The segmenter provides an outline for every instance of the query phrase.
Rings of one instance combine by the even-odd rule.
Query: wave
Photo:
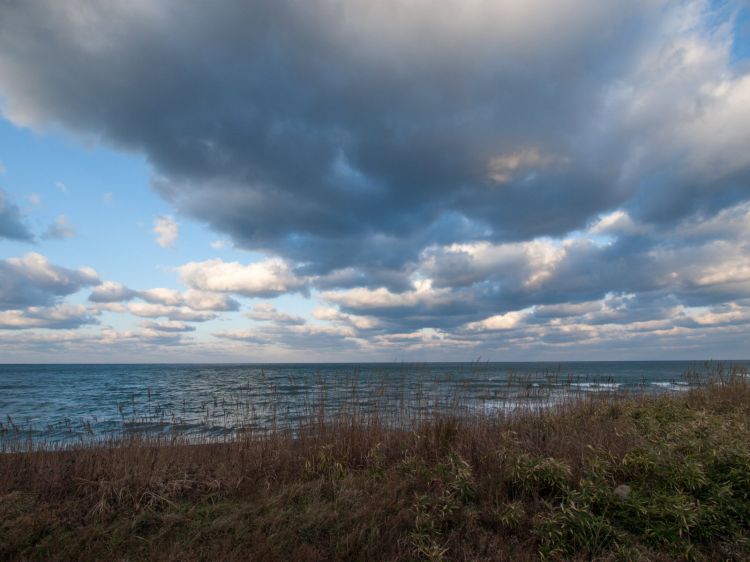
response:
[[[610,382],[606,383],[590,382],[583,382],[581,383],[571,383],[571,386],[581,391],[588,392],[614,392],[618,390],[622,387],[622,383],[616,383]]]
[[[691,386],[689,382],[671,381],[672,382],[657,381],[650,384],[664,390],[676,392],[680,392],[689,390]]]

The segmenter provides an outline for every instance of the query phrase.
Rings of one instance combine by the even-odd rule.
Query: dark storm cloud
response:
[[[0,239],[18,240],[23,241],[33,241],[33,236],[23,221],[19,208],[11,201],[4,190],[0,187]]]
[[[413,277],[431,280],[428,286],[416,284],[410,292],[396,293],[383,289],[369,290],[362,288],[324,292],[323,296],[345,312],[356,315],[372,315],[382,320],[384,327],[394,330],[426,327],[453,330],[468,322],[475,322],[491,316],[534,307],[536,323],[546,323],[553,319],[576,318],[591,324],[643,322],[658,318],[678,318],[680,306],[693,307],[714,306],[750,297],[750,208],[745,204],[710,219],[682,223],[675,229],[656,230],[648,234],[624,235],[606,243],[593,241],[589,233],[562,242],[538,241],[494,245],[487,242],[431,248],[422,253]],[[606,298],[607,307],[602,308],[601,300]]]
[[[50,264],[44,256],[36,253],[30,253],[21,258],[11,258],[0,260],[0,310],[15,310],[33,306],[48,306],[55,303],[61,298],[72,294],[86,287],[94,286],[100,283],[96,272],[87,268],[74,270]]]
[[[157,170],[156,188],[179,209],[232,236],[238,246],[277,252],[306,265],[305,273],[322,273],[348,266],[365,265],[373,271],[398,270],[429,244],[468,239],[520,240],[543,235],[560,235],[584,225],[595,214],[623,203],[635,186],[619,182],[629,141],[617,132],[592,140],[592,112],[602,111],[607,86],[628,71],[660,20],[650,2],[600,3],[580,0],[565,5],[462,2],[386,2],[322,0],[318,2],[225,2],[209,8],[203,2],[43,2],[6,3],[0,25],[0,89],[7,100],[6,114],[18,123],[41,124],[58,121],[76,132],[104,137],[108,142],[144,151]]]

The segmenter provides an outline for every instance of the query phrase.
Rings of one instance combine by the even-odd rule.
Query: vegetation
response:
[[[730,377],[695,391],[660,396],[605,396],[534,411],[451,415],[445,412],[396,427],[377,413],[312,420],[295,431],[281,430],[225,442],[195,444],[176,439],[133,437],[62,450],[46,448],[0,454],[0,559],[9,560],[522,560],[750,560],[750,384],[745,377]]]

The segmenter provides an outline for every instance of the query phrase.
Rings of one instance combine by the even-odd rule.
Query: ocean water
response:
[[[506,411],[521,407],[545,407],[569,396],[621,392],[682,392],[718,374],[726,374],[732,365],[742,365],[742,361],[709,364],[679,361],[639,362],[352,364],[187,365],[183,364],[89,365],[0,365],[0,440],[24,438],[35,441],[66,442],[127,432],[173,433],[223,436],[251,428],[255,430],[294,424],[319,411],[322,403],[328,415],[351,408],[422,412],[459,403],[461,408]]]

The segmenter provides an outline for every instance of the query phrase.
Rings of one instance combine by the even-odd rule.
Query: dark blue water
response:
[[[59,441],[126,431],[187,432],[216,435],[236,432],[241,428],[260,428],[291,423],[311,413],[323,399],[329,413],[355,405],[364,408],[387,405],[425,410],[458,395],[465,407],[502,410],[524,405],[539,405],[576,394],[623,392],[679,392],[701,383],[709,376],[726,373],[731,363],[705,365],[693,362],[666,361],[658,362],[477,363],[379,364],[167,365],[0,365],[0,439],[19,434],[38,440]]]

